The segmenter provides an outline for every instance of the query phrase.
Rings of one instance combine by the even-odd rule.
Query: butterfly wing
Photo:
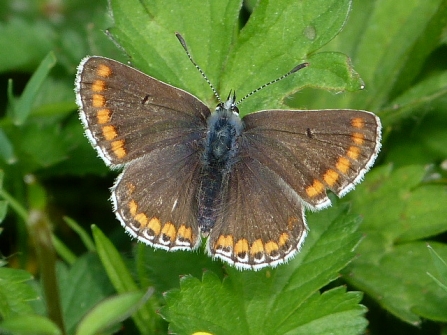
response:
[[[87,57],[79,64],[76,82],[77,103],[80,109],[80,116],[87,136],[107,165],[116,166],[122,165],[156,149],[196,139],[198,131],[201,135],[206,130],[206,120],[210,113],[209,109],[198,99],[187,92],[164,83],[124,64],[102,57]]]
[[[346,194],[363,176],[373,163],[380,147],[380,121],[373,113],[349,110],[295,111],[280,110],[255,112],[243,118],[245,129],[240,141],[239,157],[232,171],[229,175],[222,208],[215,226],[210,234],[207,251],[213,256],[220,258],[238,267],[256,269],[279,264],[290,258],[299,250],[307,232],[307,228],[304,213],[304,206],[319,209],[329,205],[330,201],[326,193],[328,188],[340,196]]]
[[[274,266],[285,261],[294,255],[299,249],[306,235],[307,231],[304,215],[304,208],[299,198],[281,178],[274,172],[250,155],[252,149],[244,145],[240,148],[239,159],[228,176],[228,181],[223,198],[223,205],[214,227],[211,231],[207,244],[207,250],[210,255],[221,259],[239,268],[259,269],[268,265]]]
[[[281,177],[298,195],[309,208],[320,209],[330,205],[326,190],[329,189],[339,196],[345,195],[360,181],[372,165],[380,149],[381,129],[380,119],[370,112],[353,110],[325,110],[303,111],[272,110],[255,113],[246,116],[243,120],[245,124],[245,136],[250,146],[250,155]]]
[[[78,69],[76,84],[77,102],[80,108],[80,114],[87,136],[107,165],[114,167],[125,165],[111,192],[116,215],[128,233],[142,241],[153,246],[169,250],[178,249],[191,249],[197,247],[200,241],[194,206],[198,177],[201,147],[206,133],[206,120],[210,113],[209,109],[197,98],[186,92],[159,81],[121,63],[101,57],[88,57],[82,61]]]
[[[196,197],[200,166],[199,156],[195,144],[183,143],[155,150],[143,157],[127,165],[122,173],[118,178],[112,190],[112,199],[117,217],[130,235],[147,244],[167,250],[174,250],[181,249],[188,250],[196,248],[200,243],[200,234],[196,214]]]

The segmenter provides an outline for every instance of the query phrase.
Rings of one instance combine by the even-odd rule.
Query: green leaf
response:
[[[352,210],[365,218],[361,228],[366,236],[357,250],[359,257],[344,271],[346,280],[372,297],[381,305],[395,315],[408,323],[419,324],[421,317],[447,322],[447,294],[426,275],[435,271],[430,255],[426,251],[426,242],[418,241],[447,231],[445,220],[447,216],[447,196],[444,185],[424,183],[425,169],[420,166],[410,166],[394,170],[389,165],[370,172],[367,179],[356,190],[355,198],[352,196]],[[444,252],[447,252],[446,246],[433,243]],[[447,254],[440,253],[445,258]]]
[[[68,217],[64,217],[64,220],[71,229],[78,234],[87,250],[92,251],[96,250],[95,249],[94,243],[92,239],[85,229],[84,229],[74,220]]]
[[[168,7],[164,1],[127,1],[113,0],[109,3],[114,14],[115,25],[110,31],[130,56],[136,66],[152,76],[197,95],[204,100],[212,98],[212,93],[207,84],[190,62],[176,37],[175,32],[181,33],[185,39],[197,63],[201,66],[215,86],[218,86],[221,69],[224,65],[228,52],[236,34],[236,29],[241,1],[218,1],[206,2],[195,0],[186,2],[178,0],[170,2]]]
[[[409,115],[409,111],[401,111],[398,106],[391,104],[393,100],[409,91],[413,85],[417,84],[435,71],[444,71],[445,67],[437,62],[443,58],[435,55],[429,58],[430,54],[442,46],[447,17],[447,0],[401,0],[395,1],[379,0],[375,1],[363,0],[355,0],[346,28],[328,44],[323,47],[323,51],[337,51],[345,53],[351,58],[356,70],[362,77],[365,83],[365,90],[360,94],[328,94],[323,91],[312,90],[299,95],[299,101],[310,108],[353,108],[380,112],[383,107],[387,110],[383,124],[387,126],[390,122],[394,122],[401,118]],[[388,109],[398,107],[395,115]],[[418,100],[428,99],[428,96]],[[439,90],[439,94],[446,95]]]
[[[20,315],[32,313],[32,309],[28,302],[31,300],[38,299],[37,293],[28,283],[32,278],[31,274],[23,270],[0,267],[0,319],[8,319]]]
[[[266,83],[279,77],[309,58],[311,66],[268,88],[256,93],[256,99],[248,99],[244,101],[241,116],[262,108],[276,108],[282,106],[283,99],[301,88],[313,84],[323,86],[339,91],[345,89],[359,89],[362,81],[352,69],[346,57],[330,53],[318,55],[314,52],[328,42],[341,30],[346,20],[350,7],[351,1],[316,1],[306,0],[293,3],[287,0],[274,1],[260,1],[255,7],[250,19],[238,35],[237,28],[241,1],[222,1],[205,3],[198,0],[189,1],[187,5],[181,1],[171,2],[169,7],[162,1],[143,1],[139,2],[112,0],[111,5],[114,15],[115,25],[110,31],[130,56],[135,66],[154,77],[195,94],[213,108],[216,102],[208,85],[188,59],[174,33],[178,32],[182,34],[195,61],[205,72],[222,97],[225,98],[230,90],[236,90],[240,98]],[[331,79],[327,79],[327,73],[333,74]],[[312,72],[305,74],[314,65]],[[321,78],[326,78],[326,83],[322,83]]]
[[[8,203],[7,201],[0,200],[0,223],[3,222],[4,219],[7,213]],[[0,231],[1,233],[1,229]]]
[[[366,320],[362,317],[366,309],[359,304],[361,293],[346,292],[344,288],[338,287],[320,294],[319,289],[338,277],[338,273],[354,256],[353,251],[360,237],[356,232],[358,225],[358,220],[340,213],[340,209],[331,209],[320,215],[311,215],[309,219],[310,233],[300,254],[288,264],[274,269],[265,269],[258,272],[248,271],[239,271],[233,268],[227,268],[228,276],[223,281],[210,271],[205,272],[201,281],[191,276],[182,277],[180,288],[168,292],[165,296],[167,305],[160,312],[170,323],[170,331],[177,333],[191,333],[203,331],[215,334],[359,334],[366,326]]]
[[[345,22],[351,6],[351,0],[331,1],[294,1],[282,0],[280,1],[259,1],[248,21],[241,31],[228,57],[226,68],[222,71],[220,87],[223,95],[233,89],[243,96],[261,85],[278,77],[304,61],[338,34]],[[297,91],[307,84],[302,78],[304,72],[313,66],[313,62],[309,58],[310,66],[287,79],[256,94],[256,99],[250,99],[244,103],[243,115],[258,109],[258,106],[269,107],[277,107],[281,98]],[[318,73],[316,68],[314,73]]]
[[[73,265],[76,261],[77,257],[56,235],[52,234],[51,237],[53,246],[55,251],[60,258],[65,262],[70,265]]]
[[[8,137],[3,130],[4,129],[0,129],[0,155],[5,162],[9,164],[13,164],[16,160],[17,158],[15,157],[13,145]]]
[[[222,263],[217,261],[213,261],[202,249],[196,252],[184,251],[169,252],[164,250],[158,250],[141,243],[135,246],[135,262],[139,280],[143,286],[154,286],[158,295],[168,290],[179,286],[179,278],[187,273],[200,279],[204,270],[212,271],[217,274],[222,278],[224,274]]]
[[[38,93],[38,92],[49,73],[56,63],[56,59],[54,53],[50,52],[42,61],[37,69],[34,73],[29,81],[26,86],[21,96],[17,101],[11,102],[12,112],[12,118],[15,125],[19,125],[23,124],[28,117],[31,112],[32,104]]]
[[[60,289],[60,294],[65,326],[68,333],[73,334],[77,326],[84,315],[100,302],[114,292],[113,288],[97,255],[92,253],[87,253],[77,258],[75,263],[71,266],[67,267],[59,263],[57,269],[57,276]]]
[[[93,225],[92,230],[97,252],[106,271],[111,281],[118,293],[125,293],[138,291],[139,289],[117,250],[110,241],[97,227]],[[131,317],[142,334],[150,334],[154,331],[156,323],[159,322],[158,318],[155,314],[156,304],[152,300]]]
[[[433,263],[437,270],[437,274],[439,275],[440,279],[438,279],[433,275],[431,273],[427,273],[441,288],[447,292],[447,265],[446,261],[442,258],[440,256],[430,245],[428,245],[428,249],[432,258]]]
[[[18,316],[5,320],[0,323],[0,332],[4,332],[9,333],[16,335],[58,335],[63,333],[52,321],[45,317],[38,315],[31,315],[22,315]]]
[[[109,298],[95,306],[83,319],[79,324],[76,331],[76,335],[94,335],[99,333],[103,330],[108,329],[122,321],[132,314],[143,303],[148,299],[149,295],[144,292],[130,292]]]
[[[381,120],[388,124],[391,124],[409,115],[418,115],[415,113],[424,113],[429,106],[437,99],[447,95],[447,72],[442,72],[431,75],[406,91],[401,95],[395,99],[381,112]]]
[[[21,163],[26,166],[27,171],[32,171],[37,168],[50,166],[67,159],[67,153],[65,143],[61,139],[61,127],[57,124],[46,124],[30,123],[20,127],[20,131],[17,129],[13,129],[11,136],[14,137],[17,144],[21,152]]]
[[[447,111],[446,96],[445,98],[433,101],[426,106],[421,107],[414,119],[411,119],[401,124],[389,135],[386,155],[384,159],[386,163],[394,164],[396,167],[414,164],[422,165],[442,162],[447,156],[447,133],[445,130],[447,126]]]
[[[118,251],[108,238],[104,235],[100,229],[94,225],[92,225],[92,230],[97,252],[106,271],[111,281],[118,293],[134,292],[139,289],[126,266]]]
[[[406,90],[421,69],[426,58],[440,43],[440,39],[447,20],[447,2],[443,0],[402,0],[394,1],[380,0],[374,2],[366,24],[362,23],[362,29],[358,29],[359,37],[355,53],[350,55],[356,59],[356,68],[362,76],[369,88],[366,106],[372,110],[377,110],[387,102],[387,100]],[[400,22],[400,24],[385,24],[390,19]]]
[[[11,71],[17,69],[29,69],[29,64],[34,62],[37,59],[42,59],[53,47],[50,37],[52,33],[49,25],[41,20],[34,23],[27,22],[24,18],[17,15],[11,15],[10,20],[2,20],[0,23],[0,50],[5,51],[0,54],[0,72]]]

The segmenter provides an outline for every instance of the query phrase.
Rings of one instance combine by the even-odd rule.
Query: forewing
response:
[[[197,189],[200,159],[198,143],[192,142],[187,142],[152,151],[148,154],[126,165],[122,173],[117,180],[112,190],[112,200],[114,204],[116,215],[126,230],[130,235],[147,244],[167,250],[174,250],[181,249],[188,250],[196,248],[200,241],[199,231],[196,215],[196,202],[195,197]]]
[[[324,110],[302,111],[273,110],[250,114],[243,118],[245,126],[245,135],[252,158],[276,174],[311,208],[318,209],[331,205],[325,190],[330,189],[339,196],[346,194],[361,180],[374,161],[380,148],[381,126],[379,118],[370,112],[353,110]]]
[[[101,57],[86,57],[79,66],[76,81],[76,89],[77,103],[80,109],[80,117],[84,125],[85,131],[92,144],[106,163],[112,166],[121,165],[152,151],[182,142],[194,137],[198,131],[202,132],[206,127],[206,119],[210,113],[209,109],[199,100],[191,94],[155,79],[135,69],[115,61]]]

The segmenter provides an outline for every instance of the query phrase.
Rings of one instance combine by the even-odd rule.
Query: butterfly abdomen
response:
[[[198,191],[198,223],[202,233],[207,234],[214,226],[220,211],[222,201],[223,189],[228,183],[228,177],[237,158],[238,148],[238,143],[243,127],[240,117],[232,110],[224,108],[224,104],[220,104],[212,115],[208,118],[208,130],[201,161],[202,166],[201,171],[201,182]]]

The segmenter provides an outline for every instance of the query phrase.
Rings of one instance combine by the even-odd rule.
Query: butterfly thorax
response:
[[[227,179],[237,158],[239,137],[243,129],[243,124],[239,116],[237,107],[234,104],[234,96],[228,99],[225,103],[220,103],[207,120],[208,129],[201,161],[202,166],[201,171],[201,181],[198,194],[198,222],[202,232],[205,236],[213,227],[220,212],[222,197],[225,193],[222,189],[223,185],[227,185]]]

